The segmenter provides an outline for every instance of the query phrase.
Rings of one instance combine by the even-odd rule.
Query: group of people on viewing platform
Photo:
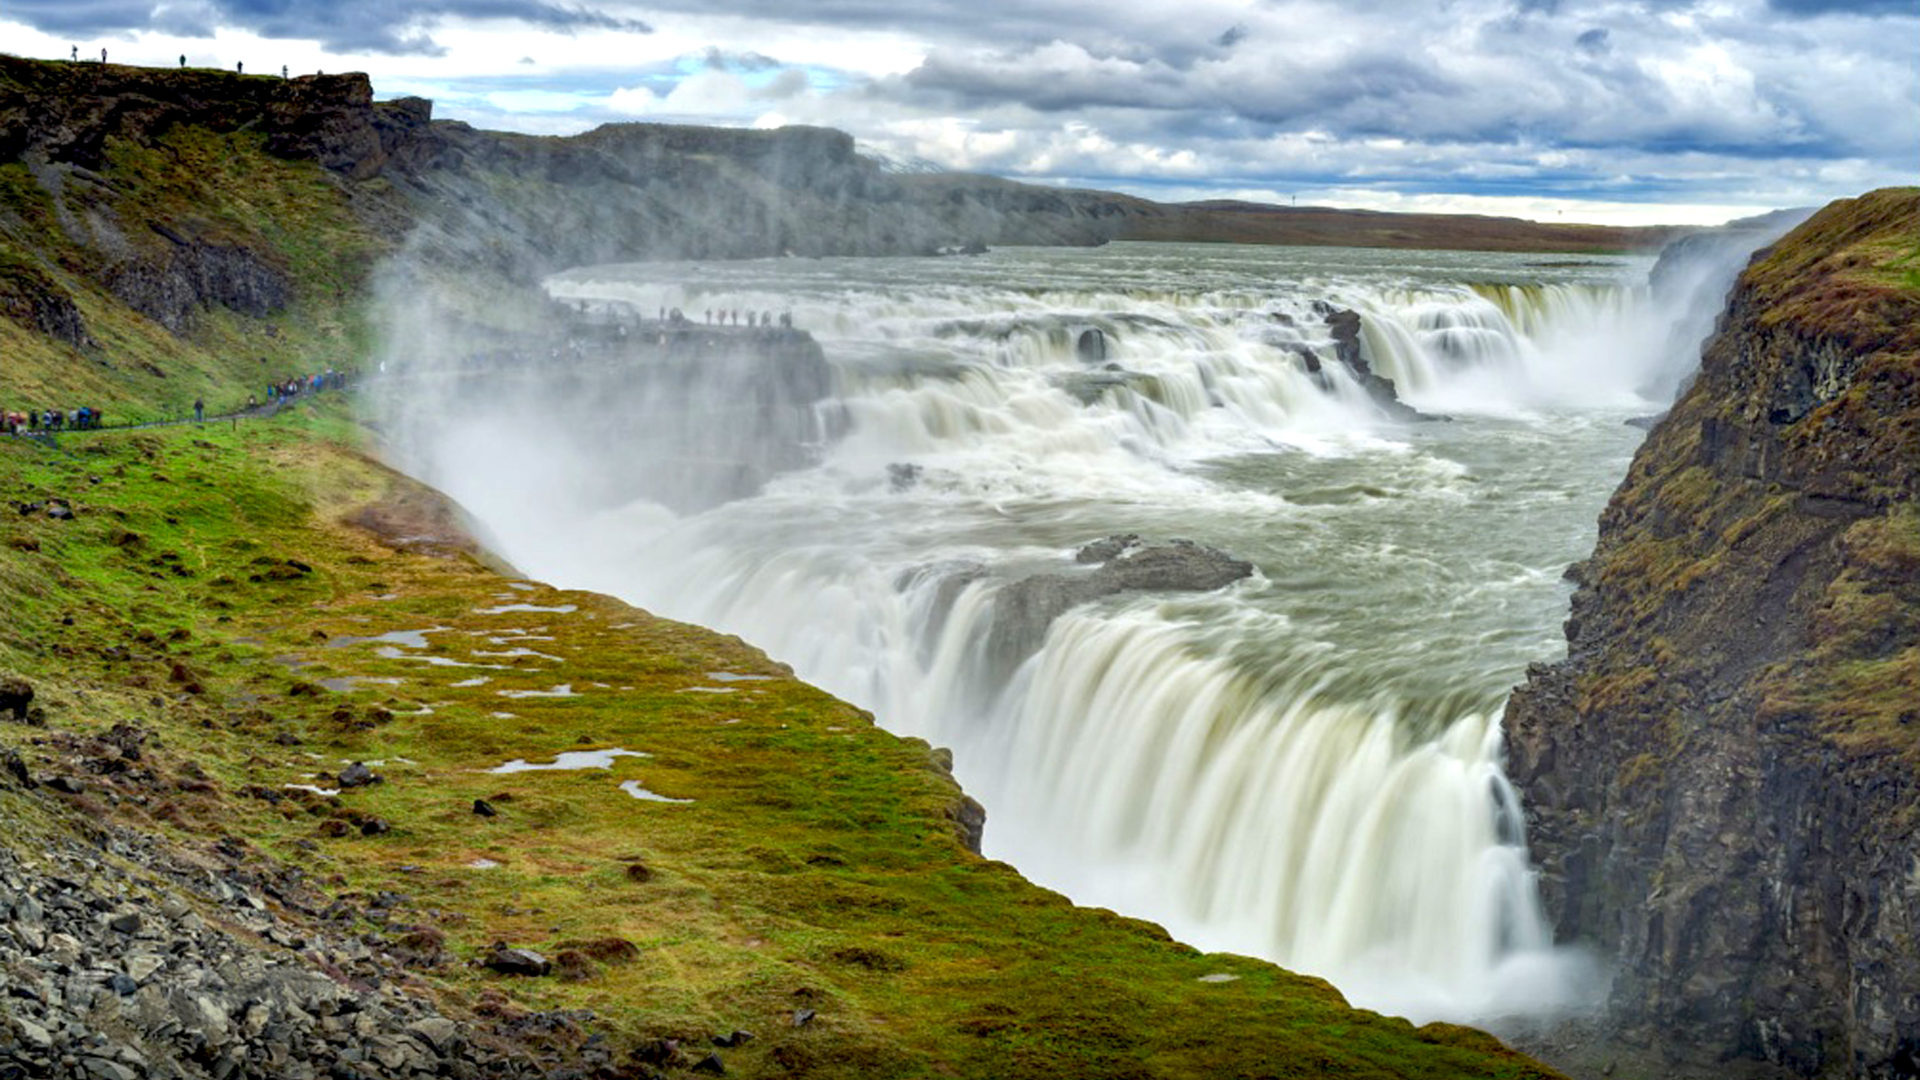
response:
[[[743,314],[737,309],[707,309],[705,313],[706,324],[714,326],[743,325],[750,328],[770,328],[774,326],[774,317],[772,312],[764,311],[757,314],[749,310]],[[779,317],[779,327],[791,329],[793,325],[791,313],[782,313]]]
[[[750,310],[743,313],[737,309],[705,309],[705,326],[740,326],[748,328],[770,329],[775,326],[775,315],[770,311],[754,312]],[[678,308],[660,307],[657,321],[665,327],[679,327],[691,325],[690,319]],[[784,329],[790,329],[794,326],[791,312],[784,312],[778,316],[778,326]],[[580,310],[586,310],[583,302]]]

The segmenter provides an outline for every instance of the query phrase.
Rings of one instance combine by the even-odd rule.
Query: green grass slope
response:
[[[1150,925],[1074,905],[963,849],[954,819],[960,794],[924,743],[894,737],[736,639],[655,618],[605,597],[509,580],[464,554],[433,497],[363,456],[357,431],[332,404],[260,423],[96,435],[54,451],[29,442],[0,442],[0,472],[8,500],[68,499],[74,520],[14,516],[0,527],[0,665],[34,681],[50,725],[87,736],[127,722],[151,732],[162,782],[138,787],[95,778],[63,810],[152,830],[187,848],[228,837],[301,867],[345,895],[402,894],[406,899],[368,931],[434,947],[421,975],[455,999],[596,1010],[623,1051],[740,1028],[759,1037],[725,1057],[740,1075],[1195,1077],[1544,1077],[1552,1074],[1479,1033],[1440,1024],[1422,1028],[1349,1008],[1330,986],[1251,959],[1196,953]],[[559,957],[565,978],[513,979],[464,964],[496,939]],[[550,761],[562,750],[635,750],[606,769],[493,774],[507,760]],[[353,760],[372,761],[387,782],[330,796],[301,792]],[[38,730],[0,725],[41,776],[69,767]],[[624,781],[687,803],[634,798]],[[363,836],[360,824],[377,817],[391,831]],[[499,816],[476,816],[473,800],[488,799]],[[373,638],[420,630],[415,642]]]
[[[218,133],[182,125],[147,145],[109,138],[102,170],[12,161],[0,164],[0,375],[0,409],[103,407],[110,423],[184,415],[197,397],[215,408],[239,404],[275,379],[347,364],[367,350],[364,323],[358,313],[368,275],[392,244],[353,203],[368,200],[316,165],[271,156],[258,133]],[[284,294],[284,302],[242,311],[192,291],[209,273],[179,255],[180,244],[167,234],[209,251]],[[179,311],[172,328],[138,305]],[[48,333],[49,324],[71,332]]]

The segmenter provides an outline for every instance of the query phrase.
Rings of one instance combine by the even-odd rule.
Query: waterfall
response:
[[[560,582],[613,592],[662,614],[736,632],[896,730],[954,748],[959,778],[988,807],[987,851],[1076,899],[1159,921],[1196,946],[1259,955],[1333,980],[1358,1003],[1414,1017],[1480,1020],[1574,1006],[1588,972],[1550,941],[1526,858],[1519,806],[1500,769],[1499,707],[1525,663],[1552,653],[1565,600],[1558,570],[1590,546],[1592,521],[1633,447],[1623,417],[1660,406],[1650,396],[1673,366],[1635,261],[1561,272],[1507,262],[1409,272],[1388,262],[1320,275],[1308,255],[1117,244],[1099,253],[1018,253],[979,260],[777,262],[582,270],[551,285],[565,299],[636,306],[790,311],[824,346],[842,437],[747,495],[691,513],[609,493],[609,477],[648,466],[653,445],[611,429],[558,455],[535,428],[487,423],[458,400],[393,414],[406,464],[468,505],[516,566]],[[1013,668],[984,648],[1004,589],[1034,573],[1072,574],[1076,546],[1112,532],[1194,537],[1256,562],[1255,577],[1209,595],[1121,594],[1067,612]],[[1405,427],[1389,422],[1340,358],[1325,316],[1342,308],[1362,314],[1362,355],[1414,405],[1456,422]],[[590,395],[616,409],[628,388],[612,375]]]

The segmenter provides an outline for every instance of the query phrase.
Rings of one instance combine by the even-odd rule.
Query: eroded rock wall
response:
[[[1903,188],[1833,204],[1748,267],[1705,350],[1700,375],[1650,435],[1604,514],[1595,555],[1578,569],[1565,662],[1534,667],[1507,709],[1510,772],[1524,791],[1533,845],[1560,938],[1594,945],[1614,972],[1596,1060],[1625,1057],[1649,1075],[1733,1075],[1748,1071],[1886,1077],[1920,1075],[1920,510],[1920,290],[1900,267],[1920,245],[1920,191]]]

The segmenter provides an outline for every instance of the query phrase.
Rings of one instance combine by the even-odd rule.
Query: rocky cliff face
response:
[[[417,98],[375,103],[367,76],[244,77],[222,72],[36,62],[0,56],[0,165],[20,162],[63,211],[62,227],[96,252],[104,268],[96,273],[122,301],[177,332],[189,324],[195,308],[229,307],[256,316],[287,289],[243,249],[206,235],[190,214],[171,214],[143,221],[112,211],[103,230],[87,214],[98,205],[124,203],[111,175],[112,147],[160,147],[175,128],[260,133],[267,154],[327,169],[369,224],[388,237],[410,236],[419,263],[528,281],[571,265],[659,258],[737,258],[787,255],[899,255],[986,244],[1097,244],[1116,237],[1129,219],[1165,212],[1146,201],[1113,194],[1045,189],[978,176],[895,176],[856,152],[850,135],[805,126],[766,131],[637,124],[609,125],[565,139],[489,132],[431,118],[431,103]]]
[[[1566,661],[1533,669],[1507,709],[1510,767],[1529,807],[1531,837],[1561,938],[1593,944],[1615,972],[1595,1059],[1633,1062],[1648,1075],[1772,1073],[1890,1077],[1920,1075],[1920,512],[1920,285],[1911,266],[1920,248],[1920,189],[1882,191],[1828,207],[1755,260],[1739,280],[1694,382],[1650,436],[1603,516],[1595,555],[1577,568]]]
[[[161,70],[91,63],[56,64],[0,56],[0,161],[50,162],[96,170],[104,167],[110,139],[150,146],[177,125],[190,125],[224,133],[244,128],[264,132],[270,150],[281,157],[314,160],[337,172],[366,177],[381,171],[412,119],[424,124],[426,103],[413,98],[377,105],[365,74],[306,76],[289,80],[262,76],[248,77],[198,69]]]
[[[855,153],[853,138],[836,130],[800,127],[761,131],[636,124],[609,125],[568,139],[482,132],[458,123],[435,124],[416,140],[415,158],[428,164],[408,171],[408,183],[422,195],[417,248],[428,260],[478,262],[524,280],[571,266],[640,259],[923,254],[944,247],[1003,243],[1089,245],[1114,238],[1128,217],[1158,212],[1142,200],[1102,193],[1046,190],[978,176],[899,177]]]

